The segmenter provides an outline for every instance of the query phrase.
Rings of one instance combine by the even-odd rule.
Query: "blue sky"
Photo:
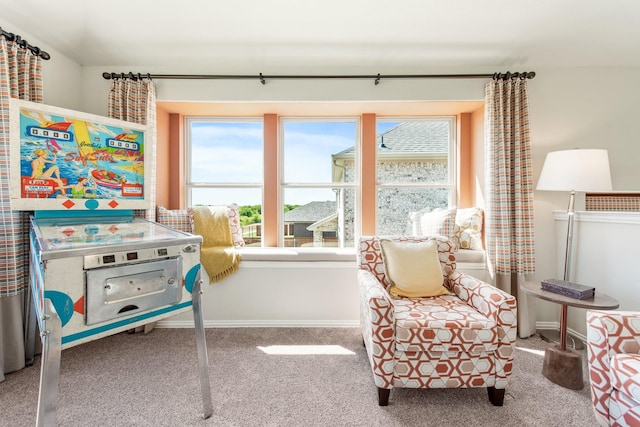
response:
[[[262,154],[263,126],[261,121],[213,122],[192,121],[191,125],[192,155],[192,177],[194,182],[231,182],[254,183],[261,182],[263,173]],[[355,145],[357,136],[357,122],[337,121],[329,122],[291,120],[284,123],[284,182],[312,183],[331,183],[331,156]],[[216,204],[220,203],[261,204],[258,190],[195,190],[192,203]],[[332,190],[312,189],[292,189],[285,191],[285,204],[303,204],[315,200],[333,200],[334,196]],[[381,122],[377,125],[379,133],[398,124],[396,122]]]

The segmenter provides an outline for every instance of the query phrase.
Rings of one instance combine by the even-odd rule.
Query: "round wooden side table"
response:
[[[544,376],[554,383],[573,390],[579,390],[584,388],[581,356],[572,349],[566,347],[567,323],[567,312],[568,306],[597,310],[607,310],[619,308],[619,302],[611,297],[596,291],[594,297],[587,299],[578,299],[547,291],[542,289],[540,282],[526,282],[521,285],[522,291],[544,300],[556,303],[561,305],[560,334],[559,343],[546,348],[542,372]]]

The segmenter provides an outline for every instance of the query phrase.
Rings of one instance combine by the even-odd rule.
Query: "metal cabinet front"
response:
[[[179,303],[182,298],[182,256],[171,258],[134,264],[100,268],[86,271],[86,324],[89,325],[110,320],[155,308]]]

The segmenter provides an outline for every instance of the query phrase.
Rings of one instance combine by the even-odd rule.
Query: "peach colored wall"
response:
[[[363,114],[361,122],[362,129],[361,146],[361,161],[360,165],[361,169],[361,235],[373,235],[376,231],[375,213],[377,204],[376,185],[377,178],[376,173],[376,114]]]
[[[278,247],[278,219],[277,215],[279,203],[279,189],[278,152],[278,114],[265,114],[263,123],[264,135],[264,190],[263,199],[262,220],[264,229],[263,238],[263,246],[268,247]]]
[[[462,208],[474,206],[474,196],[473,177],[474,173],[473,166],[472,146],[473,142],[471,134],[471,117],[469,113],[460,113],[457,119],[457,150],[456,150],[458,182],[457,205]]]
[[[170,145],[169,130],[170,132],[169,119],[169,112],[157,107],[156,114],[157,131],[156,138],[156,204],[170,207],[170,189],[169,184],[172,177],[172,169],[175,165],[171,160],[169,149]]]
[[[184,176],[185,165],[184,123],[182,114],[173,113],[169,115],[169,145],[168,149],[170,161],[169,204],[173,209],[185,209],[185,197]]]
[[[474,196],[471,205],[483,208],[485,207],[484,188],[485,179],[484,162],[484,107],[480,107],[471,113],[470,131],[471,135],[471,146],[468,154],[472,159],[472,168],[473,174],[470,178]]]

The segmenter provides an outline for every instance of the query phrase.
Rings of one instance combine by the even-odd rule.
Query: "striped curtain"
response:
[[[151,204],[148,210],[135,210],[135,215],[152,221],[156,220],[156,100],[155,84],[149,79],[142,78],[138,79],[114,79],[108,98],[108,113],[109,117],[150,126],[145,143],[145,161],[152,161],[150,176],[145,176],[145,186],[149,187]]]
[[[533,185],[527,87],[527,80],[519,78],[497,78],[485,85],[485,120],[486,206],[487,215],[486,228],[487,251],[491,269],[496,281],[496,286],[518,298],[518,321],[519,333],[521,337],[529,336],[535,333],[534,309],[529,309],[533,302],[525,299],[519,285],[535,272],[534,230],[533,213]]]
[[[27,312],[26,290],[28,286],[28,213],[11,210],[9,185],[10,167],[10,150],[9,105],[11,97],[36,102],[43,102],[43,88],[40,58],[27,49],[21,47],[12,41],[7,41],[4,37],[0,37],[0,220],[1,224],[0,235],[0,381],[4,380],[4,373],[15,371],[25,366],[24,338],[24,325]]]

